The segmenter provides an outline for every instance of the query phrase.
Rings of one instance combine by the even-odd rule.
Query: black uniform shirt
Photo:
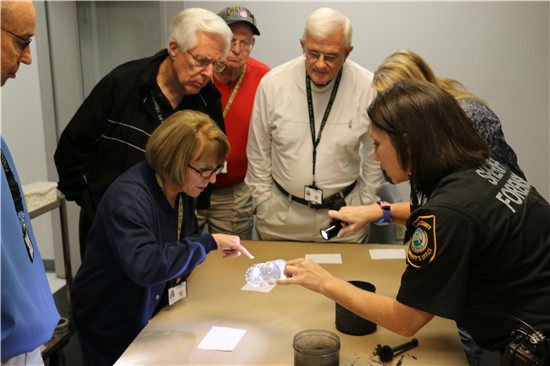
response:
[[[411,238],[407,254],[408,265],[403,277],[397,300],[407,305],[438,316],[456,320],[471,334],[479,345],[488,349],[502,349],[507,344],[511,331],[520,326],[519,318],[550,337],[550,206],[528,183],[491,158],[484,167],[451,173],[441,180],[430,195],[428,202],[413,212],[407,223],[407,231]]]

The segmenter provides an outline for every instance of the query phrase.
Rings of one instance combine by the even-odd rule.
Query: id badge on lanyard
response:
[[[178,278],[174,281],[169,282],[168,287],[168,302],[170,306],[186,298],[187,296],[187,285],[186,281],[181,282],[181,278]],[[179,196],[178,201],[178,224],[177,237],[180,238],[182,234],[183,216],[183,204],[181,196]]]
[[[326,108],[319,129],[318,135],[316,137],[315,128],[315,121],[311,87],[311,80],[306,71],[306,89],[309,119],[310,121],[310,129],[313,147],[312,156],[312,184],[304,187],[304,199],[309,202],[315,204],[323,204],[323,190],[318,188],[316,185],[315,173],[316,167],[317,147],[321,139],[322,132],[327,121],[337,93],[342,74],[342,67],[337,76]]]
[[[177,280],[175,285],[168,288],[168,302],[169,306],[170,306],[186,298],[187,296],[187,282],[185,281],[178,283],[177,284]]]
[[[187,296],[187,285],[186,281],[181,282],[181,278],[178,278],[169,282],[167,287],[168,297],[168,302],[169,306],[170,306],[186,298]],[[177,236],[178,240],[182,236],[183,218],[183,201],[181,195],[178,195],[177,203],[178,209],[178,217]],[[157,172],[155,175],[157,182],[164,194],[164,185],[162,179]]]
[[[309,202],[316,204],[322,204],[323,202],[323,190],[320,189],[312,185],[308,186],[305,186],[304,191],[304,199]]]

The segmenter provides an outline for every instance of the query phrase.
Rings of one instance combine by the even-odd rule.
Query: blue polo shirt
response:
[[[2,169],[0,185],[1,191],[0,201],[1,205],[1,244],[1,359],[7,359],[31,351],[48,341],[51,337],[60,318],[53,299],[42,260],[32,228],[26,205],[23,198],[24,217],[28,225],[28,234],[33,246],[35,260],[31,261],[23,238],[21,224],[16,212],[15,206],[4,169]],[[14,175],[22,196],[22,188],[9,150],[3,138],[1,138],[1,149]]]

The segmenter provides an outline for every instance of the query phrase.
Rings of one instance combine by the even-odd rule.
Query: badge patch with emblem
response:
[[[407,261],[412,267],[419,268],[431,262],[435,257],[437,249],[436,230],[436,218],[433,214],[429,216],[419,216],[413,224],[415,230],[410,240],[407,255]]]

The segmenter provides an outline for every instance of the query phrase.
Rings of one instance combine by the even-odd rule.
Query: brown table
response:
[[[151,320],[117,362],[116,365],[293,365],[293,351],[292,342],[295,334],[306,329],[325,329],[335,332],[341,339],[340,365],[381,365],[380,360],[374,354],[377,344],[395,346],[410,340],[395,334],[379,326],[375,333],[363,336],[350,336],[337,331],[335,327],[335,303],[327,298],[299,286],[278,286],[268,293],[240,291],[245,284],[244,274],[249,265],[279,258],[290,259],[311,254],[341,254],[343,264],[322,264],[327,270],[342,279],[369,281],[377,286],[377,293],[395,296],[405,264],[405,260],[370,260],[369,248],[399,248],[393,245],[337,244],[314,243],[245,241],[244,244],[256,258],[252,261],[245,257],[224,261],[220,252],[211,252],[203,263],[188,278],[188,297],[174,306],[163,309]],[[401,360],[401,365],[467,365],[455,322],[440,318],[435,318],[414,336],[419,340],[419,346],[397,357],[386,365],[395,365]],[[205,350],[196,348],[212,326],[246,329],[246,333],[232,352]]]

